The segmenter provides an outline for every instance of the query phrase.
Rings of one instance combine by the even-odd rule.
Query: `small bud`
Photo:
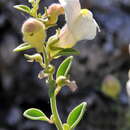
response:
[[[40,79],[43,79],[48,77],[48,74],[43,71],[40,71],[38,75],[39,80]]]
[[[36,48],[38,52],[41,52],[42,50],[42,45],[45,41],[46,37],[46,32],[45,25],[41,22],[36,19],[32,18],[30,18],[24,22],[22,26],[23,39],[25,43],[26,42],[30,44],[31,44],[32,47]]]
[[[62,4],[58,4],[54,3],[55,4],[50,5],[47,11],[47,12],[49,15],[53,14],[57,14],[58,16],[62,14],[64,14],[64,8],[60,5]]]
[[[53,74],[55,70],[54,66],[53,65],[49,65],[45,72],[48,73],[49,73]]]
[[[52,122],[53,124],[55,122],[54,117],[54,115],[51,115],[50,119]]]
[[[56,79],[56,83],[58,87],[62,87],[62,86],[66,85],[66,80],[67,80],[65,76],[60,76]]]
[[[102,88],[101,89],[104,94],[114,99],[118,98],[119,95],[121,90],[121,85],[118,79],[117,80],[114,76],[110,75],[108,76],[104,79],[104,80],[102,84]]]
[[[51,4],[47,10],[47,14],[49,15],[49,20],[48,24],[52,25],[57,23],[58,17],[60,15],[64,14],[64,8],[59,4],[52,4],[52,6]]]
[[[37,53],[33,55],[24,54],[24,55],[28,60],[30,62],[35,62],[33,61],[40,63],[40,64],[43,63],[43,59],[41,55],[38,53]]]

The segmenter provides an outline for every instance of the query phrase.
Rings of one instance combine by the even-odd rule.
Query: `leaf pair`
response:
[[[67,119],[67,124],[66,122],[63,126],[64,130],[73,130],[78,124],[82,118],[85,112],[86,108],[86,102],[84,102],[82,103],[73,109],[70,113]],[[35,108],[31,108],[27,110],[23,113],[24,117],[25,117],[32,120],[46,121],[47,122],[52,123],[52,121],[40,110]]]

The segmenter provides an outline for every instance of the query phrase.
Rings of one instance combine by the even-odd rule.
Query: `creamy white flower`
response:
[[[88,39],[86,40],[91,40],[95,38],[97,31],[100,31],[99,27],[97,23],[93,17],[93,16],[92,12],[86,9],[81,9],[81,6],[79,0],[59,0],[60,3],[63,7],[65,11],[65,14],[66,24],[61,30],[60,36],[60,40],[58,44],[59,47],[68,48],[70,48],[74,46],[78,41]]]
[[[130,80],[128,80],[126,86],[127,93],[130,98]]]
[[[130,97],[130,71],[129,69],[128,75],[129,79],[126,84],[126,88],[128,96]]]

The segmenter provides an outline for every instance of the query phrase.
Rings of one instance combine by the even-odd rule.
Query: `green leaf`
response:
[[[23,116],[29,119],[34,120],[46,121],[49,122],[49,120],[45,114],[40,110],[35,108],[31,108],[27,110],[23,113]]]
[[[86,109],[86,104],[87,106],[86,102],[84,102],[82,103],[72,110],[69,115],[67,119],[67,124],[72,128],[70,129],[74,129],[80,121],[81,120]]]
[[[26,43],[24,43],[20,45],[13,50],[13,52],[18,52],[27,50],[32,48],[30,44]]]
[[[76,50],[72,48],[65,48],[67,49],[63,49],[57,53],[54,57],[57,56],[62,56],[75,55],[79,55],[80,53]]]
[[[28,6],[24,5],[16,5],[13,7],[21,11],[28,13],[30,13],[31,10]]]
[[[71,57],[66,58],[60,65],[57,71],[56,75],[57,79],[59,76],[67,76],[69,71],[72,64],[73,56],[69,56]]]

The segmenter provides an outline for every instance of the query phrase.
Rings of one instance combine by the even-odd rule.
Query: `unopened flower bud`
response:
[[[43,71],[40,71],[38,75],[39,80],[40,79],[43,79],[48,77],[48,74]]]
[[[38,53],[37,53],[33,55],[24,54],[24,56],[28,59],[29,63],[30,61],[35,62],[33,61],[40,63],[40,64],[43,63],[43,59],[41,55]]]
[[[118,79],[117,80],[114,76],[110,75],[106,77],[103,82],[102,87],[101,89],[104,94],[114,99],[117,98],[118,98],[119,95],[121,90],[121,85]]]
[[[78,89],[76,88],[78,88],[76,82],[75,81],[71,81],[64,76],[59,76],[56,80],[57,87],[55,91],[55,95],[57,95],[62,88],[63,86],[67,85],[73,93],[74,92]]]
[[[64,8],[60,5],[62,4],[58,4],[54,3],[55,4],[50,5],[47,11],[49,15],[50,14],[54,14],[54,13],[58,15],[64,14]]]
[[[55,122],[54,117],[54,115],[51,115],[50,119],[52,122],[53,124]]]
[[[38,52],[41,52],[42,50],[42,45],[44,42],[46,38],[46,32],[45,25],[41,22],[36,19],[32,18],[30,18],[24,22],[22,26],[23,39],[25,43],[26,42],[29,43],[32,47],[36,48]]]
[[[65,76],[60,76],[56,79],[56,83],[58,87],[61,87],[65,85],[66,84],[66,80],[67,80]]]
[[[52,4],[52,6],[51,4],[47,10],[47,14],[48,13],[50,17],[49,18],[49,23],[47,24],[56,24],[57,20],[58,20],[58,16],[64,14],[64,8],[59,4]]]
[[[55,70],[54,66],[53,65],[49,65],[45,72],[48,73],[49,73],[53,74]]]

